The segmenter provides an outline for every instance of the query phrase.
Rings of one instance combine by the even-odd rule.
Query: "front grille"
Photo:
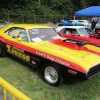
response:
[[[94,67],[90,68],[87,74],[87,78],[89,78],[99,73],[100,71],[100,64],[96,65]]]

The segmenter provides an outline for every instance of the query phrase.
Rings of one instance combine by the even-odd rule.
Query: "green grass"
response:
[[[47,84],[42,80],[40,74],[39,70],[35,69],[28,65],[12,57],[7,58],[7,57],[5,58],[0,58],[0,77],[1,77],[7,81],[19,90],[25,94],[33,100],[99,100],[100,98],[100,75],[98,75],[90,79],[85,81],[73,80],[68,80],[63,84],[58,87],[54,87]]]

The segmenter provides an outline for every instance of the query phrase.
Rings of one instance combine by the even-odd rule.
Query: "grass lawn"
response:
[[[23,63],[17,59],[16,59],[12,57],[7,58],[7,57],[5,58],[0,58],[0,77],[1,77],[7,81],[15,87],[25,94],[33,100],[100,100],[100,74],[90,79],[85,81],[73,80],[68,80],[63,84],[58,87],[54,87],[47,84],[42,80],[40,74],[39,70],[35,69],[28,65],[24,63]]]

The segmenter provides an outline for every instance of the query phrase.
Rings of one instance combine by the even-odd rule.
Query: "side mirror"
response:
[[[22,38],[15,38],[19,41],[22,41]]]

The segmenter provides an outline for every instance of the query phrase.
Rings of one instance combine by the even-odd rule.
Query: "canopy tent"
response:
[[[93,6],[86,8],[82,10],[76,11],[74,14],[74,16],[100,16],[100,6]]]

